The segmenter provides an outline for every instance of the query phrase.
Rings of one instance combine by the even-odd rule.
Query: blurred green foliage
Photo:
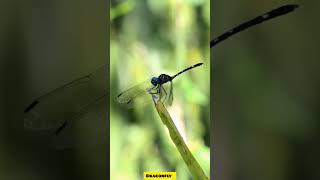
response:
[[[216,36],[223,32],[240,23],[284,4],[291,3],[297,3],[301,6],[294,12],[262,24],[235,36],[220,44],[214,48],[214,61],[212,73],[215,89],[214,100],[215,104],[214,111],[214,144],[216,148],[213,155],[215,159],[214,164],[216,179],[258,180],[281,180],[320,179],[318,168],[320,147],[319,142],[320,123],[319,118],[319,44],[319,26],[316,22],[318,17],[320,2],[312,0],[306,1],[257,1],[253,0],[237,1],[227,0],[225,1],[214,1],[211,9],[213,26],[212,33]]]
[[[210,0],[160,1],[139,1],[129,0],[127,1],[111,1],[110,60],[111,73],[110,82],[110,102],[111,106],[110,117],[110,149],[111,179],[141,179],[144,171],[177,171],[177,179],[189,179],[191,175],[170,138],[168,133],[157,114],[153,104],[143,105],[129,110],[120,106],[116,101],[117,94],[141,82],[164,73],[172,75],[185,68],[199,62],[204,62],[203,66],[194,69],[182,75],[173,81],[174,103],[168,109],[179,130],[191,151],[209,177],[210,161],[210,133],[209,129],[210,125],[210,96],[210,51],[209,47],[210,35]]]

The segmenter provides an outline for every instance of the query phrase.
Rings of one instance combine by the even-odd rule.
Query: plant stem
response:
[[[197,161],[196,160],[188,148],[179,132],[174,123],[168,112],[161,101],[159,101],[155,103],[155,104],[157,111],[162,121],[168,129],[169,131],[170,136],[172,140],[176,146],[179,152],[187,166],[189,170],[193,176],[194,179],[199,180],[208,180],[209,178],[207,177]]]

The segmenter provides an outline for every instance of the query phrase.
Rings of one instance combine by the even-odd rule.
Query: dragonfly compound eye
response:
[[[157,77],[153,77],[151,80],[152,85],[156,86],[157,85],[159,84],[159,79]]]

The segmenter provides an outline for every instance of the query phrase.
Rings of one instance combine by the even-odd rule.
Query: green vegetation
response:
[[[202,61],[204,65],[184,74],[173,81],[173,90],[174,98],[173,105],[167,108],[174,122],[193,155],[208,177],[210,166],[210,134],[209,130],[210,124],[210,49],[209,45],[210,5],[210,0],[168,1],[132,1],[122,1],[118,4],[111,3],[111,20],[110,65],[111,69],[110,86],[110,101],[111,107],[110,118],[110,153],[111,175],[112,179],[141,179],[144,171],[177,171],[177,179],[190,179],[192,176],[171,139],[167,130],[159,118],[153,103],[142,104],[132,109],[127,109],[119,105],[116,100],[117,95],[122,91],[162,73],[171,75],[189,66]]]

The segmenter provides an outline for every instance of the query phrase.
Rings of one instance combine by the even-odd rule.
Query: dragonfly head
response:
[[[155,77],[154,76],[151,80],[152,85],[157,86],[159,83],[159,78]]]

